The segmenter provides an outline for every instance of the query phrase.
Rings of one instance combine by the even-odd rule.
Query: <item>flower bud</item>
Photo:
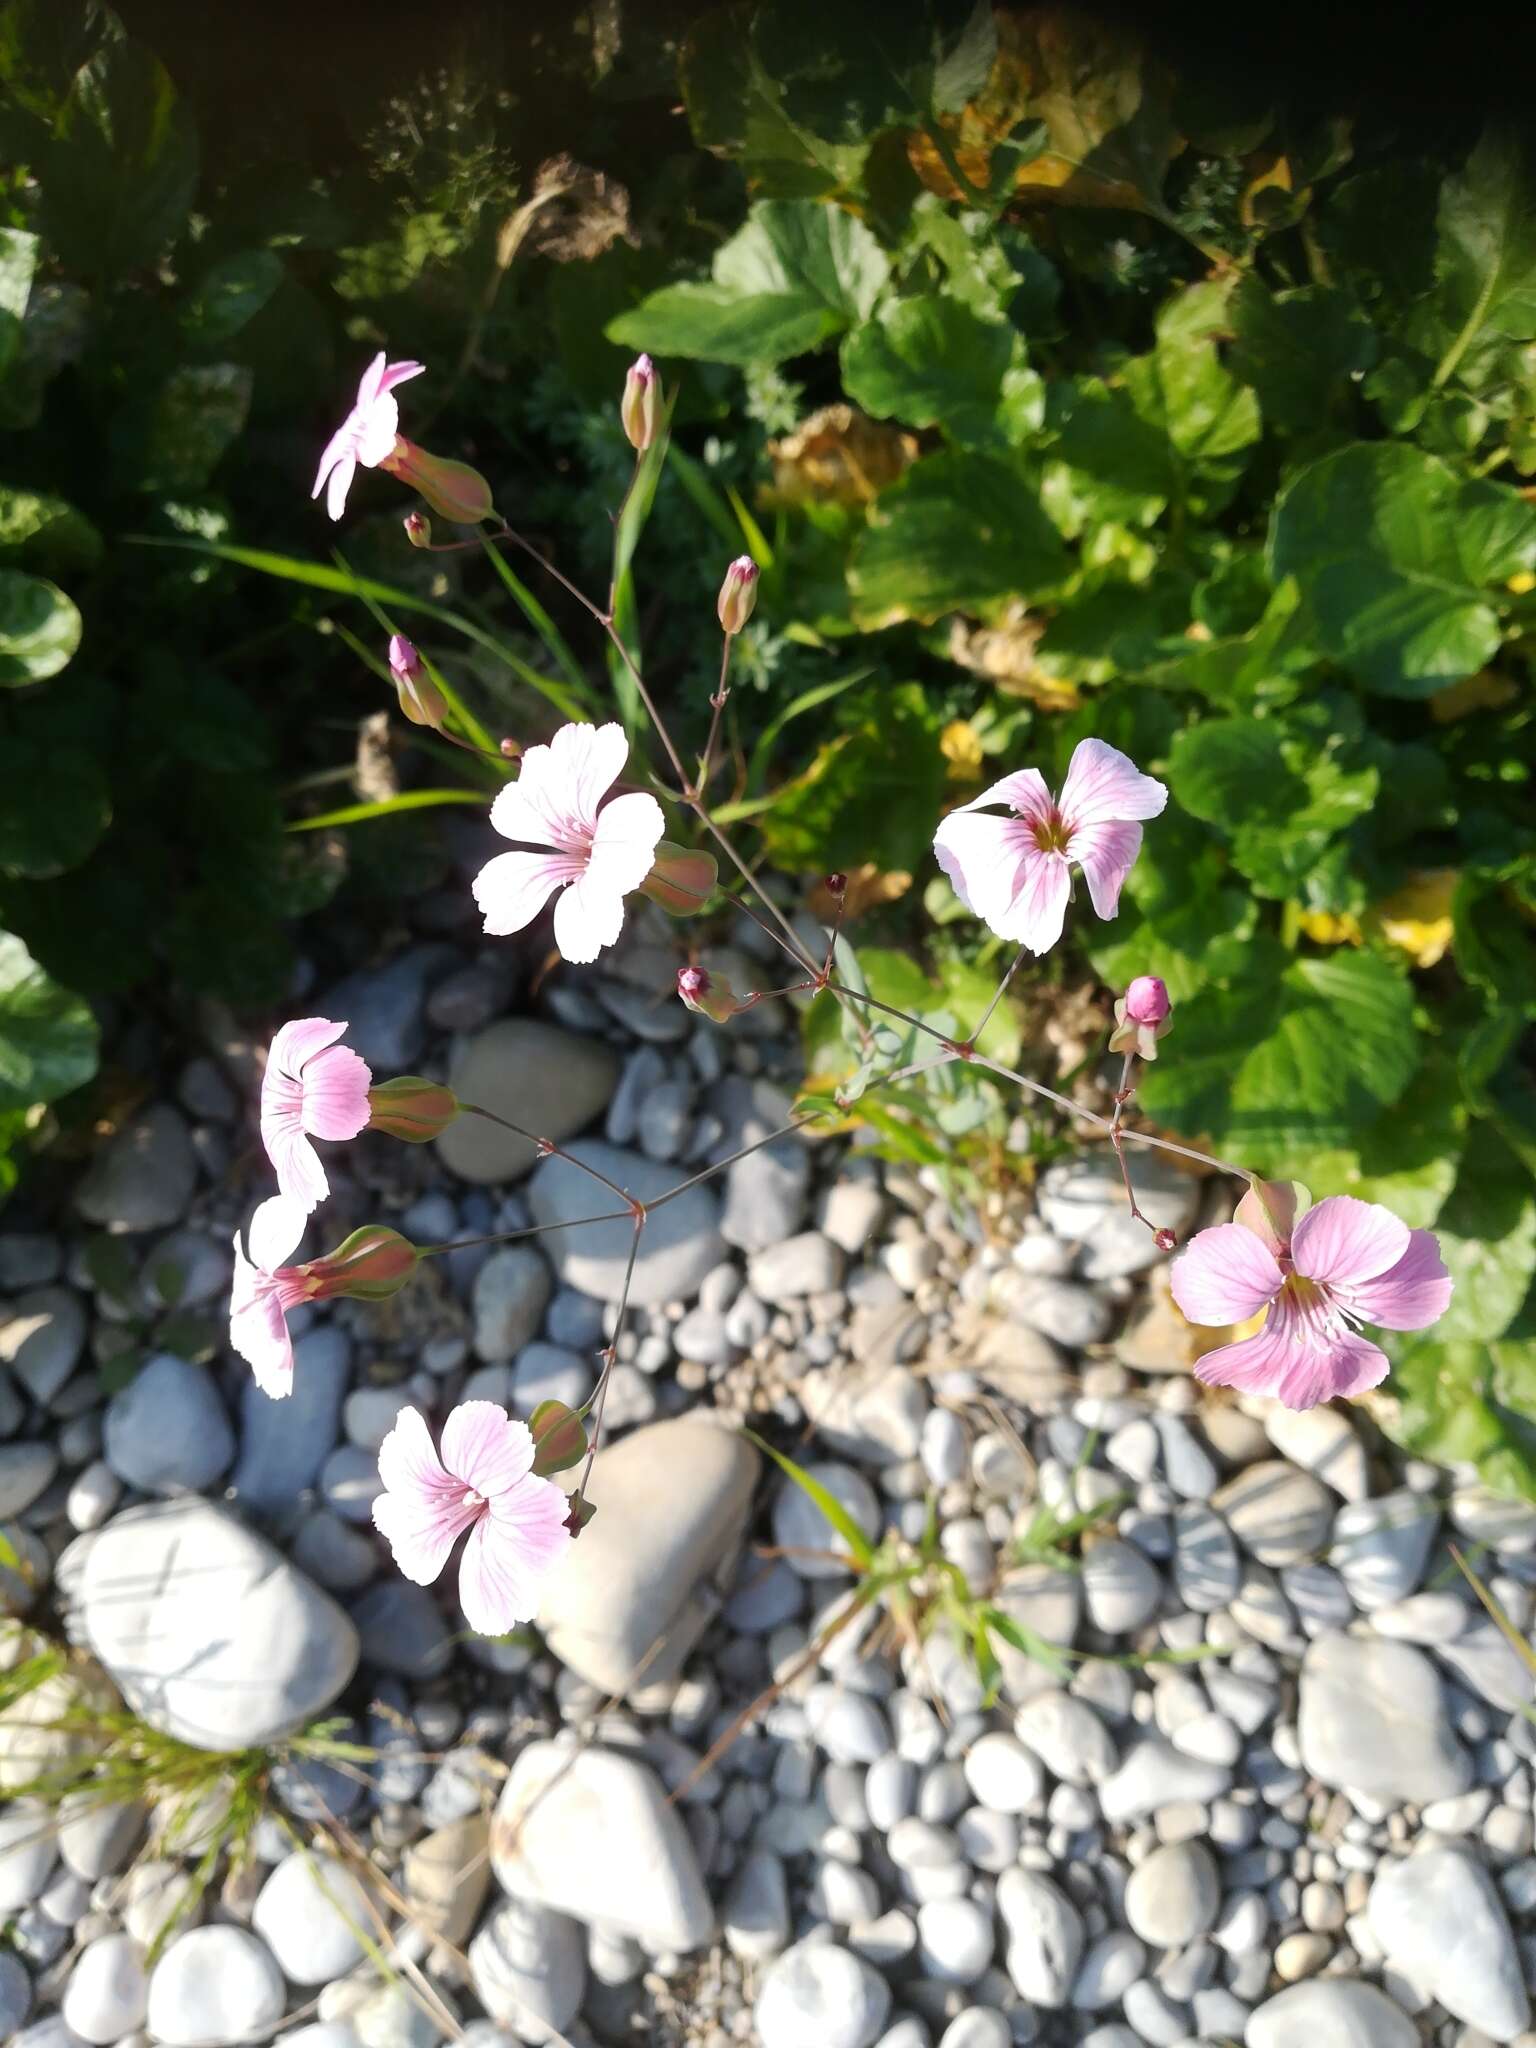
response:
[[[436,456],[399,437],[392,452],[379,466],[419,492],[433,511],[454,523],[475,525],[490,517],[495,508],[488,481],[468,464]]]
[[[722,583],[717,603],[717,611],[721,627],[727,635],[734,636],[740,633],[752,615],[755,605],[759,571],[752,559],[745,555],[737,558],[729,565]]]
[[[701,966],[694,964],[679,968],[677,978],[678,995],[688,1009],[707,1016],[717,1023],[724,1023],[749,1005],[740,1000],[727,983],[711,975]]]
[[[663,839],[658,845],[652,868],[640,891],[670,914],[680,916],[696,914],[704,908],[715,887],[717,876],[717,863],[707,852],[683,848]]]
[[[1154,1243],[1161,1252],[1169,1252],[1176,1248],[1178,1240],[1174,1231],[1165,1227],[1157,1230],[1154,1234]]]
[[[1141,976],[1134,979],[1127,988],[1125,996],[1126,1016],[1138,1024],[1156,1025],[1163,1022],[1170,1014],[1171,1005],[1166,986],[1160,978],[1153,976]]]
[[[840,903],[845,897],[848,885],[848,876],[843,871],[835,871],[824,878],[823,886],[827,894],[836,903]]]
[[[1134,979],[1114,1005],[1115,1028],[1109,1039],[1109,1050],[1136,1055],[1147,1062],[1157,1059],[1157,1041],[1172,1025],[1172,1006],[1164,983],[1156,976],[1142,976]]]
[[[406,1283],[420,1255],[415,1247],[399,1233],[383,1225],[367,1225],[354,1232],[332,1252],[305,1263],[296,1269],[305,1276],[309,1301],[339,1297],[374,1301],[393,1295]]]
[[[431,521],[419,511],[412,511],[406,515],[403,522],[404,534],[409,544],[416,548],[427,548],[431,546],[432,532]]]
[[[661,399],[660,382],[649,354],[642,354],[631,366],[627,373],[621,407],[621,421],[628,440],[638,452],[644,452],[655,440],[660,419]]]
[[[368,1128],[408,1142],[417,1143],[433,1140],[459,1115],[460,1107],[454,1092],[445,1086],[416,1076],[401,1076],[368,1089],[370,1112]]]
[[[404,635],[394,634],[389,640],[388,660],[391,673],[396,685],[400,708],[407,719],[419,725],[439,729],[446,715],[447,706],[441,692],[427,670],[413,644]]]

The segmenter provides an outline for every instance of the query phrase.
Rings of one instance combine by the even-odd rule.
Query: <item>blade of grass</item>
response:
[[[728,549],[736,549],[739,539],[739,532],[726,502],[700,463],[682,449],[674,448],[671,452],[671,467],[678,480],[700,513],[714,529]]]
[[[536,595],[521,579],[498,547],[490,539],[483,539],[482,546],[499,578],[529,622],[587,710],[592,709],[589,681],[560,629]]]
[[[866,1572],[874,1560],[874,1546],[846,1509],[823,1485],[792,1460],[782,1454],[752,1430],[746,1429],[742,1433],[779,1467],[818,1507],[827,1521],[843,1539],[851,1555]]]
[[[466,804],[483,807],[487,801],[482,791],[459,789],[430,789],[403,792],[392,798],[349,806],[328,813],[291,822],[286,829],[291,832],[309,831],[367,821],[396,813],[451,804]]]
[[[1536,1649],[1519,1631],[1488,1588],[1466,1560],[1457,1546],[1451,1544],[1449,1552],[1490,1617],[1520,1659],[1536,1678]],[[1521,1709],[1527,1719],[1536,1720],[1536,1710],[1527,1705]]]
[[[726,484],[726,494],[748,544],[748,549],[759,569],[767,575],[774,569],[775,551],[734,484]]]
[[[866,666],[841,677],[809,688],[794,699],[770,721],[755,745],[749,763],[747,782],[749,788],[760,787],[764,779],[773,748],[790,722],[874,674],[874,666]],[[716,812],[717,818],[723,818],[723,812]]]

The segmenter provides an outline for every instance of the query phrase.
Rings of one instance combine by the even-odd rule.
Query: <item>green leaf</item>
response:
[[[914,427],[940,426],[952,441],[966,445],[1017,444],[1042,424],[1043,392],[1039,377],[1029,368],[1023,344],[1015,330],[997,320],[982,317],[953,297],[930,293],[921,298],[890,300],[844,339],[841,354],[844,388],[851,399],[876,418],[897,418]]]
[[[609,340],[656,353],[739,364],[779,361],[815,347],[821,341],[868,316],[888,274],[888,262],[871,232],[855,217],[835,207],[799,200],[770,200],[753,205],[746,224],[714,256],[711,284],[683,284],[662,289],[607,325]]]
[[[1536,1273],[1536,1180],[1491,1124],[1479,1121],[1472,1126],[1454,1186],[1437,1214],[1435,1229],[1442,1255],[1457,1285],[1449,1308],[1434,1329],[1438,1338],[1493,1339],[1505,1333],[1519,1312]]]
[[[1526,339],[1536,336],[1536,179],[1519,133],[1491,126],[1474,149],[1461,174],[1448,178],[1441,190],[1435,255],[1436,313],[1450,339],[1433,376],[1437,388],[1447,382],[1467,356],[1491,339]]]
[[[232,363],[184,364],[175,370],[143,406],[127,408],[113,431],[118,470],[125,487],[150,492],[198,491],[207,484],[223,455],[239,436],[247,420],[253,386],[252,371]]]
[[[1433,1330],[1394,1342],[1395,1363],[1385,1391],[1396,1400],[1385,1416],[1391,1435],[1406,1449],[1444,1463],[1473,1463],[1486,1483],[1502,1492],[1536,1496],[1536,1342],[1528,1338],[1498,1341],[1446,1340]]]
[[[1294,575],[1313,614],[1323,647],[1349,668],[1368,690],[1396,697],[1422,698],[1485,667],[1501,645],[1502,627],[1494,587],[1536,567],[1536,513],[1516,491],[1485,481],[1465,479],[1441,460],[1400,443],[1351,444],[1308,466],[1283,489],[1274,506],[1268,545],[1273,579]]]
[[[841,1537],[850,1557],[866,1571],[874,1562],[874,1549],[870,1539],[839,1500],[806,1470],[784,1455],[749,1428],[741,1432],[765,1455],[816,1505],[832,1530]]]
[[[865,142],[889,126],[919,124],[934,114],[957,110],[978,94],[986,82],[998,45],[991,7],[974,0],[907,0],[902,6],[881,10],[877,26],[865,10],[829,8],[822,0],[771,0],[753,18],[752,43],[764,70],[781,87],[783,112],[798,128],[844,145]]]
[[[50,576],[95,568],[102,556],[102,541],[96,527],[64,499],[54,495],[0,486],[0,564]]]
[[[548,1476],[576,1465],[587,1454],[587,1437],[580,1415],[566,1404],[555,1400],[545,1400],[537,1405],[529,1419],[529,1429],[535,1445],[535,1454],[532,1469],[541,1476]]]
[[[1224,364],[1216,340],[1230,331],[1229,284],[1209,280],[1189,286],[1162,306],[1155,320],[1156,346],[1151,356],[1133,359],[1125,368],[1125,381],[1139,410],[1148,422],[1162,426],[1184,464],[1228,471],[1229,460],[1259,439],[1260,419],[1257,399]]]
[[[1375,330],[1347,290],[1317,285],[1271,294],[1252,271],[1239,282],[1228,303],[1235,340],[1226,358],[1232,373],[1256,392],[1267,425],[1300,435],[1313,433],[1343,411],[1351,380],[1372,367],[1378,354]]]
[[[1318,658],[1309,636],[1309,624],[1294,579],[1287,579],[1269,596],[1262,618],[1249,631],[1200,640],[1187,637],[1175,653],[1164,652],[1140,671],[1147,679],[1165,686],[1197,690],[1215,704],[1231,710],[1247,709],[1262,703],[1283,702],[1297,693],[1296,674]]]
[[[1536,1018],[1536,941],[1531,924],[1517,909],[1511,895],[1499,883],[1479,874],[1467,874],[1459,881],[1453,905],[1453,946],[1457,966],[1470,984],[1483,990],[1492,1005],[1509,1013]]]
[[[1258,911],[1248,891],[1232,884],[1222,851],[1210,835],[1176,811],[1165,815],[1147,840],[1122,893],[1118,916],[1110,925],[1089,927],[1088,956],[1096,973],[1111,989],[1123,989],[1137,976],[1150,973],[1163,979],[1176,1006],[1191,999],[1209,982],[1240,975]],[[1180,1058],[1180,1044],[1171,1041],[1164,1056],[1171,1062]]]
[[[44,878],[60,875],[85,859],[107,828],[111,818],[111,798],[104,774],[92,755],[11,734],[0,751],[0,873],[10,877]]]
[[[77,74],[40,167],[41,215],[46,234],[63,263],[92,275],[116,275],[153,263],[184,224],[196,191],[199,161],[196,134],[166,69],[147,48],[115,31]]]
[[[1378,767],[1359,758],[1358,744],[1323,720],[1297,716],[1235,717],[1186,726],[1174,742],[1169,767],[1171,789],[1187,811],[1222,830],[1231,839],[1235,863],[1263,896],[1282,897],[1292,894],[1319,859],[1331,838],[1372,808],[1379,782]]]
[[[911,619],[931,621],[952,610],[983,605],[1011,595],[1034,596],[1064,579],[1070,564],[1059,534],[1041,508],[1037,493],[1022,470],[1000,458],[952,450],[924,459],[874,502],[868,528],[855,547],[847,573],[860,625],[872,629]]]
[[[22,323],[28,304],[37,261],[38,237],[16,228],[0,227],[0,380],[4,376],[20,348]]]
[[[1326,1148],[1296,1158],[1289,1169],[1319,1198],[1345,1194],[1387,1207],[1413,1230],[1432,1227],[1455,1181],[1468,1120],[1449,1061],[1434,1050],[1416,1077],[1412,1090],[1386,1114],[1342,1147]]]
[[[754,50],[751,28],[761,10],[749,0],[744,4],[716,7],[703,14],[691,27],[680,57],[679,78],[693,136],[702,148],[738,158],[750,169],[754,187],[766,196],[820,198],[851,191],[859,183],[868,152],[867,139],[840,146],[796,125],[785,110],[782,85],[769,74]]]
[[[1218,1150],[1259,1172],[1280,1173],[1307,1151],[1344,1145],[1402,1095],[1419,1062],[1411,992],[1405,975],[1380,955],[1365,951],[1280,963],[1275,954],[1254,946],[1245,978],[1233,989],[1210,989],[1180,1017],[1176,1041],[1140,1084],[1139,1097],[1149,1114],[1191,1138],[1207,1133]]]
[[[944,788],[945,764],[937,743],[941,721],[918,684],[907,684],[872,697],[859,723],[821,746],[805,770],[778,791],[759,821],[766,850],[777,864],[798,872],[846,870],[871,861],[883,869],[916,872],[928,851]]]
[[[51,979],[34,960],[19,937],[0,930],[0,1113],[29,1110],[36,1104],[50,1102],[85,1084],[96,1073],[99,1035],[94,1017],[83,999]]]
[[[83,628],[80,613],[70,598],[52,582],[10,570],[0,570],[0,689],[41,682],[65,669],[78,648]]]
[[[226,347],[269,302],[287,276],[283,260],[271,249],[241,251],[214,264],[206,271],[181,308],[181,325],[191,345],[210,352]]]

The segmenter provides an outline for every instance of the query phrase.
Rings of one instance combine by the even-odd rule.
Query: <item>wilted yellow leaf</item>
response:
[[[1437,963],[1449,949],[1454,933],[1452,906],[1460,874],[1455,869],[1419,872],[1393,894],[1373,907],[1367,915],[1367,927],[1410,955],[1417,967],[1428,968]]]
[[[980,779],[985,758],[981,743],[973,727],[966,720],[954,720],[941,731],[939,742],[940,752],[946,760],[950,779],[961,782],[972,782]]]
[[[1264,152],[1249,160],[1253,172],[1241,195],[1240,215],[1243,225],[1252,228],[1265,226],[1265,209],[1262,195],[1269,192],[1291,195],[1294,190],[1292,168],[1287,156],[1275,152]],[[1302,197],[1307,195],[1304,187]]]
[[[898,478],[917,457],[920,445],[913,433],[873,420],[846,403],[837,403],[808,416],[791,434],[768,442],[767,450],[774,472],[772,485],[758,495],[761,505],[771,510],[813,502],[828,502],[846,505],[865,504]]]
[[[951,618],[948,652],[953,662],[986,678],[1007,694],[1026,697],[1046,711],[1071,711],[1080,701],[1076,683],[1046,674],[1037,664],[1034,655],[1045,629],[1045,621],[1030,613],[1022,601],[1012,601],[992,625],[977,625],[956,615]]]
[[[1445,724],[1457,721],[1480,709],[1500,708],[1520,695],[1518,685],[1511,679],[1489,669],[1433,692],[1428,701],[1431,715],[1435,722]]]

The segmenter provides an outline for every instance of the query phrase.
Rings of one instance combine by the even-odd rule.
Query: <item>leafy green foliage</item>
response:
[[[0,1113],[23,1111],[54,1100],[90,1079],[95,1070],[98,1033],[94,1018],[82,1000],[50,979],[12,933],[0,933]]]
[[[880,498],[849,564],[849,581],[859,622],[872,627],[908,619],[931,621],[953,610],[981,607],[1012,594],[1029,595],[1050,587],[1063,578],[1069,562],[1058,533],[1042,509],[1026,472],[1015,463],[976,453],[956,451],[928,457]]]

